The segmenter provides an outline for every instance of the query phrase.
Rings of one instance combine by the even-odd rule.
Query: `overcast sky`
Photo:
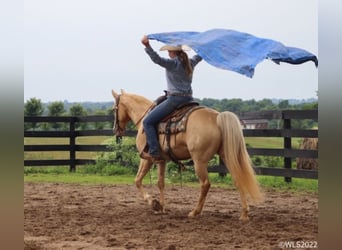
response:
[[[252,34],[259,37],[277,40],[288,46],[302,48],[318,56],[318,0],[257,0],[212,0],[208,1],[188,0],[159,1],[155,0],[29,0],[25,0],[25,65],[24,102],[33,97],[41,99],[43,102],[67,100],[71,102],[96,101],[112,101],[111,89],[118,90],[122,89],[154,99],[159,96],[166,87],[164,70],[149,59],[140,41],[144,34],[177,31],[204,31],[215,28],[231,29]],[[296,65],[282,63],[278,65],[266,60],[256,66],[255,73],[252,79],[234,72],[216,68],[203,61],[196,67],[193,79],[194,96],[198,98],[240,98],[245,100],[269,98],[296,99],[317,98],[318,82],[318,71],[313,62]],[[152,47],[157,51],[162,44],[151,40]],[[163,56],[167,57],[167,52],[158,52]]]

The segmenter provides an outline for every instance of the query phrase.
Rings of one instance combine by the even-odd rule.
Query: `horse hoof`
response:
[[[152,201],[153,202],[150,195],[146,195],[144,198],[144,201],[146,201],[148,205],[152,205]]]
[[[163,207],[158,200],[154,199],[152,201],[152,207],[153,211],[158,212],[163,212]]]
[[[241,215],[239,219],[241,221],[245,221],[245,222],[249,221],[249,217],[246,215]]]
[[[189,218],[194,218],[200,213],[198,213],[195,211],[191,211],[188,215]]]

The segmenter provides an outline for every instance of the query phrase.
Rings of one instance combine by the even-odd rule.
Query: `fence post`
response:
[[[69,171],[71,172],[75,172],[76,170],[76,165],[75,154],[76,156],[75,150],[75,140],[76,136],[75,129],[75,118],[73,117],[70,122],[69,127],[70,134],[69,138],[70,148],[70,167]]]
[[[291,149],[292,147],[292,141],[291,137],[286,136],[286,134],[285,133],[284,140],[284,149],[286,152],[286,149]],[[284,168],[289,169],[291,169],[292,165],[292,158],[290,157],[284,157]],[[284,130],[291,129],[291,119],[284,119],[284,124],[283,128],[286,129]],[[284,181],[288,183],[292,182],[292,178],[290,177],[285,176],[284,179]]]

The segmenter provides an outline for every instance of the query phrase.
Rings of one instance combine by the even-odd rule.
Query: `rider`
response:
[[[183,51],[181,46],[176,46],[166,45],[160,48],[161,52],[167,50],[169,55],[170,59],[160,57],[151,47],[147,36],[144,36],[141,41],[145,48],[146,53],[148,54],[153,62],[166,69],[166,73],[167,89],[166,100],[162,102],[151,111],[148,114],[143,121],[143,126],[146,134],[147,142],[149,149],[149,155],[154,161],[162,160],[157,132],[156,128],[161,119],[173,112],[179,105],[189,102],[193,100],[192,93],[192,89],[191,85],[194,68],[202,59],[198,54],[189,59],[187,54]],[[146,156],[145,152],[142,153]]]

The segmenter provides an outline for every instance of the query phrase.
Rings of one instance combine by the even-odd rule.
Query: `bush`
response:
[[[118,144],[116,142],[113,137],[110,142],[108,147],[112,149],[112,152],[108,152],[103,154],[98,160],[104,159],[105,160],[111,160],[120,165],[131,169],[136,172],[138,169],[140,161],[140,158],[137,151],[135,143],[135,138],[129,137],[125,137],[122,139],[122,143]]]
[[[137,170],[139,165],[140,159],[137,152],[135,144],[135,138],[125,137],[121,144],[117,144],[114,137],[110,139],[106,142],[111,150],[110,152],[102,152],[97,155],[96,159],[96,163],[93,165],[87,165],[82,168],[84,173],[90,174],[111,175],[134,174]]]
[[[251,159],[254,166],[258,166],[274,168],[278,168],[283,166],[284,164],[283,158],[279,156],[251,156]]]

